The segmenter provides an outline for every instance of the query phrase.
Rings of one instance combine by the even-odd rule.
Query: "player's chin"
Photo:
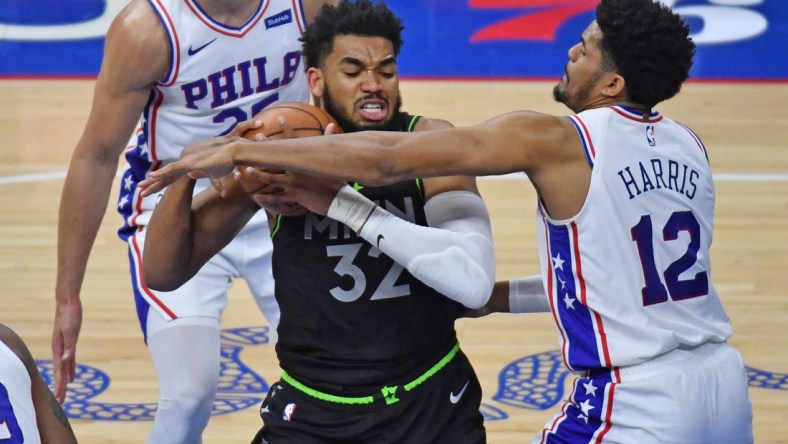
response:
[[[386,130],[390,127],[391,123],[391,118],[386,118],[388,119],[378,121],[364,120],[360,122],[356,122],[356,124],[360,130],[365,131],[382,131]]]

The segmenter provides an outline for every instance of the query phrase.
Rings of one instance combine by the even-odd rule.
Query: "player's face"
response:
[[[568,50],[569,60],[565,67],[565,74],[560,81],[554,88],[553,93],[555,100],[564,104],[575,112],[590,108],[598,98],[597,94],[601,78],[604,73],[603,66],[603,57],[600,45],[602,34],[595,20],[581,35],[581,41]]]
[[[321,100],[326,111],[337,119],[345,132],[360,130],[378,130],[387,129],[393,118],[399,111],[400,102],[399,83],[396,60],[392,44],[386,38],[349,35],[335,37],[333,50],[326,58],[321,69],[324,81]]]

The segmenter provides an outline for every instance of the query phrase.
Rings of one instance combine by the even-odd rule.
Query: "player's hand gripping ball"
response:
[[[261,127],[250,130],[242,135],[249,140],[254,140],[258,134],[263,134],[267,139],[278,140],[286,137],[278,121],[279,116],[284,117],[286,124],[292,131],[296,138],[319,136],[324,134],[329,123],[334,123],[334,133],[337,134],[342,132],[336,120],[331,116],[318,107],[302,102],[284,102],[269,106],[252,118],[262,122]],[[248,166],[238,166],[237,168],[240,173],[238,180],[246,192],[250,194],[276,194],[283,190],[261,182],[247,172]],[[303,215],[307,210],[296,203],[292,203],[287,210],[279,210],[278,213],[288,216],[294,216]],[[285,173],[280,169],[260,168],[265,172],[278,174]]]

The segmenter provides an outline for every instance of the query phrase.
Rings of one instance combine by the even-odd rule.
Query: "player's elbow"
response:
[[[470,291],[463,302],[464,306],[470,309],[479,309],[483,307],[488,303],[493,287],[493,282],[487,278],[487,276],[482,273],[477,278],[474,285],[469,286]]]

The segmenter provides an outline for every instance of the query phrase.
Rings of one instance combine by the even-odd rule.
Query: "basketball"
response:
[[[319,136],[324,134],[329,123],[334,123],[334,133],[338,134],[342,132],[336,120],[320,108],[307,103],[299,102],[283,102],[268,106],[251,119],[262,121],[262,127],[250,130],[243,134],[244,139],[254,140],[258,134],[262,134],[268,139],[278,140],[286,137],[278,121],[279,117],[284,117],[287,125],[292,131],[296,138]],[[254,194],[277,194],[281,189],[263,183],[247,173],[247,169],[254,167],[238,166],[240,184],[247,193]],[[295,207],[285,215],[299,215],[304,213],[305,209],[294,203],[299,208]],[[273,169],[262,168],[262,170],[271,173],[282,173],[285,171]]]

